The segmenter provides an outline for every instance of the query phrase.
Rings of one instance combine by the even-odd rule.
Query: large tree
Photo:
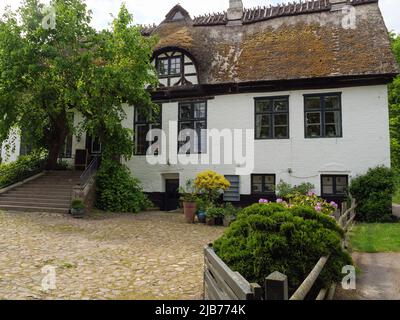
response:
[[[393,82],[390,86],[389,94],[390,112],[390,120],[391,138],[392,160],[393,167],[400,170],[400,76],[398,76]],[[392,46],[394,53],[399,64],[400,64],[400,35],[391,34]]]
[[[51,11],[44,10],[44,5],[38,0],[25,0],[20,9],[15,13],[9,11],[0,19],[0,142],[7,138],[13,128],[18,127],[26,133],[35,147],[44,147],[49,151],[48,169],[55,168],[59,154],[69,133],[86,131],[101,138],[102,143],[110,156],[117,158],[122,155],[128,157],[132,154],[132,131],[122,127],[121,122],[126,116],[122,107],[124,103],[131,105],[151,105],[151,98],[145,86],[156,84],[156,76],[150,61],[154,39],[141,37],[140,28],[132,25],[132,17],[123,5],[118,16],[114,19],[111,30],[97,31],[90,27],[91,14],[83,0],[51,0],[50,5]],[[85,121],[75,129],[67,113],[77,111],[84,115]],[[51,21],[51,12],[55,13],[55,21]]]

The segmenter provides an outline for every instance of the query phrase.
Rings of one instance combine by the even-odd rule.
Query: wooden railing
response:
[[[287,276],[279,272],[275,272],[271,274],[265,279],[264,288],[264,295],[262,288],[257,284],[251,284],[238,273],[231,270],[215,253],[211,246],[205,249],[204,295],[206,300],[304,300],[310,292],[328,261],[330,256],[321,257],[304,281],[290,298],[288,296],[288,280]],[[352,198],[350,209],[345,203],[333,216],[337,222],[346,232],[345,240],[342,244],[345,246],[348,231],[355,218],[356,201]],[[316,298],[316,300],[332,299],[337,285],[333,284],[328,288],[321,289]]]

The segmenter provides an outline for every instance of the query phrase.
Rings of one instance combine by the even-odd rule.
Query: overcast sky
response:
[[[192,16],[226,10],[229,4],[229,0],[86,0],[87,5],[93,12],[93,18],[92,25],[98,29],[106,28],[112,19],[110,14],[116,15],[122,3],[125,2],[131,13],[133,13],[136,23],[143,24],[148,24],[161,22],[170,9],[179,2]],[[379,2],[387,26],[390,31],[395,31],[400,33],[400,0],[380,0]],[[277,3],[288,2],[281,0],[243,0],[244,6],[248,8],[267,5]],[[6,5],[11,5],[12,8],[17,8],[21,0],[0,0],[0,14]],[[42,0],[45,2],[49,2],[49,0]]]

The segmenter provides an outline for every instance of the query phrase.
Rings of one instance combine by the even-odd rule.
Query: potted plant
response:
[[[73,200],[71,204],[71,213],[74,218],[83,218],[85,213],[85,206],[82,200],[76,199],[77,200]]]
[[[202,197],[198,197],[197,201],[197,213],[198,221],[201,223],[206,223],[206,216],[207,210],[212,204],[206,198]]]
[[[195,221],[196,212],[197,206],[196,202],[198,198],[194,188],[192,180],[187,180],[184,189],[183,187],[179,188],[179,192],[181,196],[180,200],[183,202],[183,206],[185,218],[187,223],[194,223]]]
[[[225,209],[222,207],[215,207],[215,206],[207,209],[206,218],[206,224],[211,226],[213,225],[222,226],[225,213]]]
[[[225,213],[224,217],[223,224],[225,227],[229,227],[231,223],[235,221],[237,219],[237,215],[240,209],[233,206],[232,203],[228,202],[230,203],[226,203],[224,209],[225,209]]]

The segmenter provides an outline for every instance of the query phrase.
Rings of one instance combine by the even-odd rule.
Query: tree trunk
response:
[[[46,170],[54,170],[57,168],[58,158],[62,147],[64,146],[69,130],[67,117],[65,113],[63,113],[52,119],[51,130],[49,134],[48,143],[48,160]]]

